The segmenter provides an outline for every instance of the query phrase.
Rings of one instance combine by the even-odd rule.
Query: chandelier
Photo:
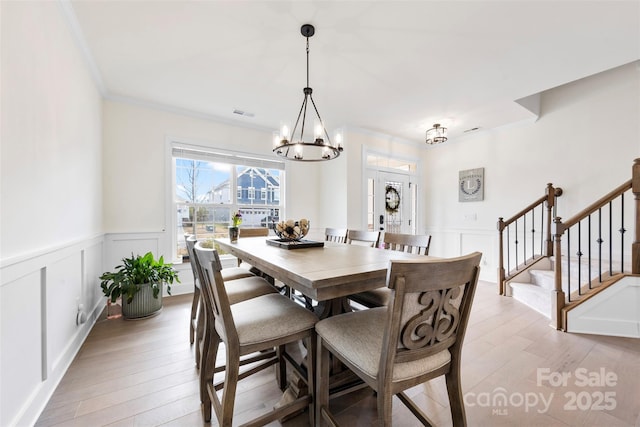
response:
[[[337,134],[335,146],[331,141],[319,113],[312,96],[313,91],[309,84],[309,38],[313,36],[315,32],[315,28],[310,24],[306,24],[301,26],[301,33],[306,39],[306,55],[307,85],[303,88],[304,98],[298,116],[292,131],[290,132],[288,126],[283,125],[279,132],[274,132],[274,147],[273,151],[278,155],[288,159],[300,161],[319,161],[330,160],[338,157],[343,150],[341,136]],[[304,140],[305,125],[307,120],[307,110],[309,99],[316,116],[313,131],[313,139],[309,141]],[[296,139],[296,131],[300,125],[299,137]]]
[[[446,132],[447,128],[443,127],[439,124],[434,124],[432,128],[426,131],[426,143],[432,145],[441,143],[447,141]]]

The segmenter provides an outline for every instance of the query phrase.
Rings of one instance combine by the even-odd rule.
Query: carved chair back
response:
[[[380,385],[391,379],[395,364],[421,359],[448,349],[451,354],[452,364],[458,363],[471,305],[478,278],[481,253],[475,252],[465,256],[443,260],[426,261],[416,260],[392,260],[387,280],[387,286],[393,290],[389,306],[378,380]]]

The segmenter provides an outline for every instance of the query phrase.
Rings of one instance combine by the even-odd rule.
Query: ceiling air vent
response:
[[[248,112],[246,112],[242,110],[234,109],[233,112],[235,114],[248,117],[254,117],[254,113]]]

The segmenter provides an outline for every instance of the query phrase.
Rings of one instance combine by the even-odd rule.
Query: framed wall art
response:
[[[467,170],[459,171],[459,181],[458,186],[459,202],[465,202],[482,201],[484,198],[484,168],[476,168]]]

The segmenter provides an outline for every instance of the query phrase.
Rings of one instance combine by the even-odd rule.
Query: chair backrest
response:
[[[391,260],[387,277],[387,286],[392,290],[388,307],[387,321],[380,364],[380,382],[392,376],[394,364],[418,360],[449,349],[451,356],[452,364],[459,362],[463,340],[479,273],[479,266],[482,254],[478,251],[462,257],[436,260]]]
[[[349,229],[347,233],[347,243],[350,244],[365,245],[363,246],[377,247],[379,241],[380,233],[379,231],[375,231],[353,230]]]
[[[265,227],[260,227],[256,228],[239,228],[239,237],[261,237],[268,236],[269,234],[269,228]]]
[[[325,228],[325,241],[329,241],[339,243],[346,243],[347,231],[349,231],[345,228]]]
[[[194,279],[194,285],[199,288],[200,287],[199,282],[200,282],[199,277],[199,273],[198,269],[199,269],[194,251],[194,248],[197,242],[195,235],[189,234],[185,234],[185,239],[190,263]]]
[[[385,232],[383,239],[384,247],[386,249],[410,253],[414,253],[428,256],[431,238],[431,235],[417,235]]]
[[[229,301],[224,284],[221,272],[222,267],[218,253],[216,249],[202,248],[200,241],[194,248],[202,273],[202,293],[205,294],[205,304],[209,304],[208,311],[212,314],[213,320],[213,325],[207,326],[210,328],[214,327],[218,335],[225,341],[226,345],[236,348],[239,346],[239,341],[232,315]]]

